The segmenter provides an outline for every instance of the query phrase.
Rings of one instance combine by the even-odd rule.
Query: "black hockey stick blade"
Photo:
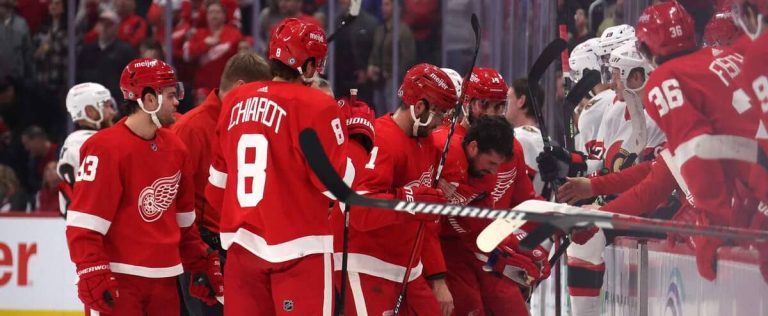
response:
[[[615,229],[657,233],[673,233],[716,237],[731,240],[739,240],[768,241],[768,231],[746,229],[714,225],[703,227],[690,223],[639,217],[594,210],[537,200],[526,201],[512,209],[481,208],[481,207],[395,200],[372,198],[360,195],[347,186],[335,171],[322,147],[315,131],[311,129],[304,129],[299,136],[300,145],[309,166],[329,191],[341,201],[349,204],[367,207],[385,209],[402,212],[493,219],[524,220],[550,224],[567,233],[574,228],[585,227],[592,224],[604,229]]]
[[[560,57],[562,51],[567,48],[567,44],[564,40],[557,38],[548,44],[534,63],[528,74],[528,78],[529,84],[537,84],[538,82],[546,71],[550,64]]]
[[[584,75],[571,90],[566,97],[566,101],[572,105],[578,104],[595,86],[601,82],[601,76],[599,72],[595,70],[587,70]]]

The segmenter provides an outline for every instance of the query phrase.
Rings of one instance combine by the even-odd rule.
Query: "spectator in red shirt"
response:
[[[215,1],[208,3],[206,13],[207,27],[196,31],[188,42],[184,46],[184,60],[187,61],[197,60],[198,67],[193,82],[194,89],[203,88],[214,89],[218,87],[221,75],[228,59],[237,53],[238,44],[242,36],[239,30],[230,24],[227,24],[224,6],[220,2]]]
[[[146,36],[147,32],[147,23],[143,18],[135,14],[135,9],[136,5],[135,0],[114,0],[115,9],[121,21],[120,22],[118,32],[118,38],[129,44],[135,48],[138,48],[140,44]]]

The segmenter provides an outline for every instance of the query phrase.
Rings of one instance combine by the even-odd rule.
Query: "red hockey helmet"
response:
[[[737,23],[753,40],[763,32],[765,27],[765,19],[768,18],[768,1],[764,0],[733,0],[733,13]]]
[[[153,58],[138,58],[130,62],[124,69],[120,78],[120,88],[123,94],[124,100],[136,101],[141,99],[144,88],[150,88],[158,92],[163,88],[173,86],[177,88],[177,99],[183,99],[184,93],[183,87],[177,80],[176,74],[173,68],[164,62]]]
[[[729,46],[743,34],[743,30],[738,26],[736,24],[736,18],[733,12],[733,7],[730,3],[726,3],[715,12],[706,26],[704,32],[703,38],[705,46]]]
[[[323,73],[327,51],[327,45],[325,32],[317,25],[303,22],[295,18],[288,18],[280,22],[271,35],[269,46],[269,59],[275,59],[292,68],[297,69],[300,73],[304,73],[301,68],[308,59],[314,58],[318,72]]]
[[[661,57],[668,56],[675,53],[696,48],[694,21],[684,8],[680,4],[675,1],[670,1],[651,6],[645,9],[639,18],[635,29],[637,40],[638,50],[645,55],[648,60],[652,60],[651,56]]]
[[[478,99],[490,101],[506,101],[508,88],[507,84],[499,72],[492,68],[474,68],[468,81],[466,84],[466,90],[465,95],[473,99]]]
[[[414,66],[407,71],[403,79],[403,82],[398,91],[398,95],[402,101],[407,105],[414,105],[421,100],[426,100],[428,104],[433,105],[445,111],[452,109],[456,104],[457,100],[456,89],[450,77],[446,73],[436,66],[426,63],[422,63]]]

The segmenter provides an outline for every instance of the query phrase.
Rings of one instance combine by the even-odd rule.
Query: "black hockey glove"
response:
[[[584,173],[587,169],[586,160],[586,156],[580,152],[570,152],[560,146],[553,146],[544,150],[537,158],[537,162],[542,181],[546,182],[563,181],[567,177],[574,177]]]

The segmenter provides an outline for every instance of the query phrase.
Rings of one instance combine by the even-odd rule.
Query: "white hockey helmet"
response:
[[[84,120],[99,125],[104,118],[104,110],[105,106],[114,100],[109,91],[103,85],[96,83],[88,82],[75,85],[68,92],[66,99],[66,107],[73,121]],[[88,117],[86,113],[86,107],[92,106],[99,114],[98,120],[94,120]]]
[[[610,67],[619,69],[620,79],[626,88],[630,90],[641,90],[645,85],[645,81],[641,87],[634,89],[629,89],[627,86],[627,80],[631,71],[637,68],[641,68],[644,72],[646,81],[652,69],[649,62],[637,50],[635,41],[628,41],[611,52],[609,63]]]
[[[623,24],[607,28],[603,32],[600,38],[599,44],[595,50],[596,54],[601,57],[608,55],[615,49],[627,42],[635,39],[635,28],[627,24]]]
[[[581,79],[585,71],[590,69],[593,70],[600,71],[600,65],[598,59],[598,57],[594,51],[595,47],[599,44],[600,38],[592,38],[581,43],[574,48],[569,57],[569,63],[570,69],[569,78],[575,83]]]
[[[634,27],[626,24],[606,28],[603,32],[598,45],[595,49],[595,53],[598,55],[601,67],[602,81],[605,85],[611,83],[611,78],[609,62],[610,54],[613,50],[619,47],[629,41],[634,41],[636,37]]]
[[[449,76],[456,89],[455,88],[457,95],[457,99],[461,97],[463,79],[460,74],[456,71],[450,68],[439,68],[442,70]]]

